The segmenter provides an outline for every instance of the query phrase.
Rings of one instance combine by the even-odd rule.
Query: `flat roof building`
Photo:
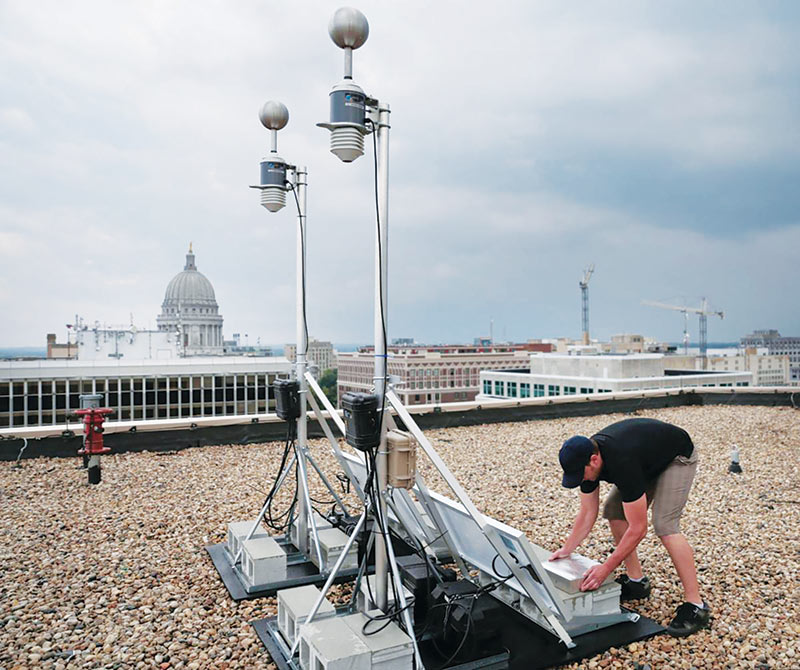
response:
[[[752,372],[707,372],[687,369],[675,370],[666,369],[664,354],[594,355],[532,354],[530,358],[529,369],[513,371],[487,370],[480,373],[481,389],[478,399],[504,398],[521,398],[620,392],[655,389],[750,386],[752,381]]]
[[[278,375],[288,374],[292,367],[283,357],[258,358],[252,357],[195,357],[166,360],[137,361],[114,359],[98,361],[54,360],[0,361],[0,428],[65,424],[70,414],[80,407],[79,397],[83,394],[100,394],[104,396],[103,405],[116,411],[109,421],[189,417],[267,414],[275,407],[270,385]]]
[[[785,337],[780,335],[779,331],[772,329],[767,330],[756,330],[752,333],[742,338],[740,342],[742,347],[749,347],[766,348],[769,354],[785,355],[789,356],[790,377],[788,382],[793,386],[800,386],[800,337]]]
[[[336,352],[331,342],[327,341],[320,341],[312,337],[308,341],[307,362],[316,366],[320,374],[330,369],[336,369],[337,365]],[[296,344],[286,344],[284,348],[284,354],[287,359],[292,362],[296,362]]]
[[[551,349],[550,344],[534,343],[485,346],[481,345],[414,345],[410,347],[389,346],[388,374],[399,378],[394,389],[405,405],[434,404],[474,400],[479,391],[480,371],[488,369],[518,369],[528,367],[530,351]],[[370,392],[374,386],[374,356],[372,347],[364,347],[359,352],[338,353],[338,399],[347,391]]]

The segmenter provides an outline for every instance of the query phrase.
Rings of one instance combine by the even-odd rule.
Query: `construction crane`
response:
[[[721,311],[709,310],[707,298],[703,297],[699,308],[683,306],[679,306],[653,301],[645,300],[641,302],[646,305],[682,312],[684,315],[684,352],[688,354],[688,313],[699,314],[699,338],[701,365],[704,371],[707,367],[707,319],[709,315],[714,316],[719,316],[722,320],[725,314]]]
[[[589,336],[589,313],[588,290],[588,285],[590,278],[594,271],[594,264],[591,264],[584,272],[583,279],[578,283],[581,289],[582,299],[582,341],[584,345],[588,345],[590,343]]]

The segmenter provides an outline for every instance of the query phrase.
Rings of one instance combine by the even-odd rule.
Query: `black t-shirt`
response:
[[[598,478],[614,484],[618,487],[623,502],[632,502],[640,498],[649,486],[679,454],[686,457],[692,454],[694,446],[687,432],[679,427],[655,419],[643,418],[633,418],[614,423],[591,437],[597,443],[604,465]],[[598,487],[599,481],[584,480],[581,485],[581,492],[590,493]]]

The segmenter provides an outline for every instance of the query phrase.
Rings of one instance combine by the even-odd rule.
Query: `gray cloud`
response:
[[[640,306],[641,298],[699,300],[704,293],[729,316],[710,325],[711,339],[733,339],[758,326],[800,332],[800,318],[785,297],[798,282],[798,92],[797,11],[793,5],[762,3],[635,5],[627,3],[500,3],[480,12],[458,2],[392,4],[367,1],[360,6],[371,22],[370,40],[355,56],[355,78],[368,92],[392,102],[390,335],[461,341],[486,332],[490,317],[510,339],[577,334],[580,322],[578,280],[586,263],[598,264],[591,286],[593,331],[604,336],[627,329],[677,341],[683,328],[679,316]],[[228,333],[247,332],[269,342],[292,341],[294,332],[294,222],[290,209],[268,216],[249,189],[268,138],[255,117],[264,99],[279,98],[290,107],[291,123],[279,136],[284,157],[309,165],[309,317],[314,335],[341,341],[371,341],[374,218],[370,156],[345,167],[327,152],[327,135],[313,124],[326,118],[328,91],[341,75],[341,54],[325,35],[330,3],[172,3],[123,5],[86,1],[74,4],[6,2],[0,8],[0,256],[0,342],[7,345],[38,343],[78,312],[92,319],[154,325],[167,280],[181,269],[187,243],[194,240],[199,268],[214,282]]]

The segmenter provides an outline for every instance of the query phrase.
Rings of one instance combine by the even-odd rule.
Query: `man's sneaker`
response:
[[[644,577],[638,582],[630,579],[627,574],[623,574],[614,580],[621,585],[621,601],[627,601],[643,599],[648,597],[651,592],[651,585],[648,577]]]
[[[710,611],[706,603],[702,608],[690,603],[682,603],[678,608],[675,616],[667,628],[667,632],[674,637],[683,637],[688,636],[708,626],[710,619]]]

